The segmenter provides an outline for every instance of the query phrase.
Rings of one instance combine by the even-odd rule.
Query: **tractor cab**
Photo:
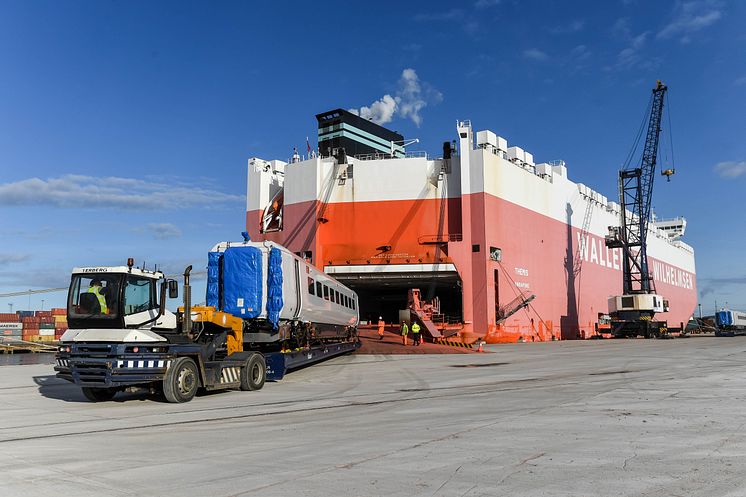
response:
[[[173,298],[178,297],[178,288],[176,280],[167,280],[162,272],[132,267],[131,258],[126,266],[102,267],[85,267],[73,269],[68,295],[67,314],[69,329],[149,329],[153,328],[174,329],[177,325],[176,315],[165,309],[167,296]]]

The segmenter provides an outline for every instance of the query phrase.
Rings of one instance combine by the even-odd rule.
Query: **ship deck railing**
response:
[[[359,154],[354,156],[355,159],[363,161],[372,160],[396,159],[407,158],[423,158],[427,159],[428,155],[426,151],[413,151],[411,152],[406,152],[404,157],[400,157],[394,156],[388,153]]]

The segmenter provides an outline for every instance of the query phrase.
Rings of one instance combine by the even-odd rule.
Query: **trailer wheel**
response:
[[[266,377],[266,363],[264,358],[261,354],[255,353],[250,355],[245,364],[241,369],[240,380],[240,386],[241,390],[246,391],[260,390],[264,385]]]
[[[111,388],[102,388],[86,387],[82,387],[82,392],[86,398],[92,402],[99,402],[112,400],[118,390]]]
[[[191,358],[186,357],[182,357],[175,360],[168,369],[163,380],[163,393],[167,401],[173,403],[181,403],[190,401],[196,394],[199,384],[199,377],[197,367],[195,363]]]

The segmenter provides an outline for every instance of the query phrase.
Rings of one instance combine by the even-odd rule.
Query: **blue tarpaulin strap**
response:
[[[280,312],[283,306],[282,288],[283,280],[281,251],[274,247],[270,250],[269,257],[267,287],[267,300],[266,307],[268,320],[272,323],[274,329],[278,328]]]
[[[208,255],[207,280],[206,297],[206,305],[214,307],[219,310],[221,309],[219,298],[219,263],[223,253],[217,252],[209,252]]]

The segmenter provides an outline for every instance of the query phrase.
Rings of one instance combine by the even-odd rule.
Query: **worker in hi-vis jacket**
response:
[[[379,340],[382,340],[384,335],[385,323],[382,317],[383,316],[379,316],[378,325],[378,330]]]
[[[418,323],[414,322],[411,329],[412,329],[413,339],[414,345],[419,346],[421,342],[420,327]]]
[[[409,331],[408,326],[406,321],[402,321],[401,324],[401,328],[402,342],[405,347],[407,344],[407,336]]]

